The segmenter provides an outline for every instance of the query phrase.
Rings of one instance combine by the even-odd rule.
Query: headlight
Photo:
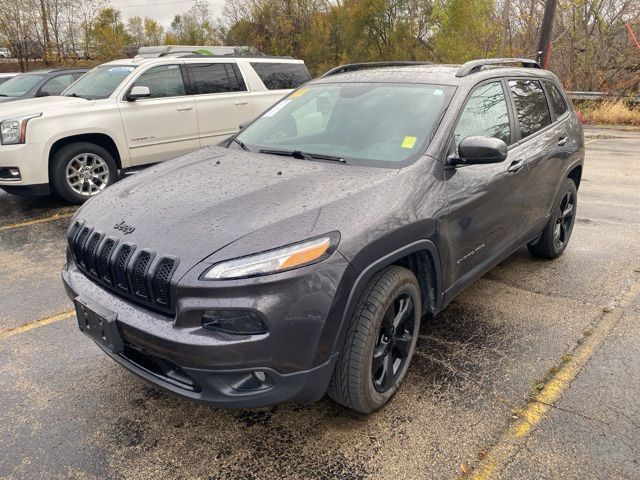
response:
[[[335,250],[339,241],[339,235],[336,231],[327,235],[266,252],[237,259],[222,262],[213,266],[201,278],[208,280],[222,280],[258,276],[281,272],[297,268],[319,262],[329,257]]]
[[[0,142],[4,145],[24,144],[26,140],[26,131],[28,120],[42,116],[42,113],[38,113],[5,120],[0,123]]]

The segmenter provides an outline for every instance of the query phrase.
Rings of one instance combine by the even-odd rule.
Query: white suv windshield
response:
[[[453,87],[418,84],[384,83],[334,83],[307,85],[297,90],[264,114],[238,135],[237,140],[253,151],[270,151],[303,152],[310,155],[339,157],[350,163],[394,168],[416,156],[429,140],[454,91]]]
[[[104,65],[95,68],[87,73],[62,93],[62,95],[79,97],[93,100],[108,98],[123,81],[134,71],[135,66]]]
[[[43,77],[45,75],[33,74],[23,74],[12,78],[0,85],[0,97],[21,97],[34,87]]]

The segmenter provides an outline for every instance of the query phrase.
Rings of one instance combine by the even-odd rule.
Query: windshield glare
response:
[[[8,80],[0,85],[0,96],[15,97],[19,97],[25,95],[30,90],[39,82],[43,75],[31,74],[22,74]]]
[[[103,65],[95,68],[87,73],[62,93],[65,96],[76,96],[92,100],[108,98],[123,81],[134,71],[135,67],[131,66]]]
[[[238,135],[237,139],[254,151],[266,149],[271,150],[301,151],[310,154],[335,156],[346,159],[349,163],[396,168],[402,163],[414,158],[424,147],[454,91],[454,87],[417,84],[383,83],[334,83],[310,85],[300,88],[276,105]]]

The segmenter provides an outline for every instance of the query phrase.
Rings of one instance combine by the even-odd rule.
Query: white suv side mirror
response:
[[[133,102],[141,98],[150,98],[151,94],[149,87],[145,86],[133,86],[129,92],[126,97],[127,101]]]

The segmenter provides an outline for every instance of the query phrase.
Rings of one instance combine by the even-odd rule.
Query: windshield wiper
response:
[[[233,142],[237,143],[243,150],[247,151],[251,151],[242,141],[236,138],[233,138]]]
[[[260,153],[285,156],[290,156],[294,158],[308,160],[321,160],[332,161],[342,163],[347,163],[344,159],[340,157],[313,153],[308,153],[298,150],[289,151],[285,150],[277,150],[263,149],[258,151]]]

